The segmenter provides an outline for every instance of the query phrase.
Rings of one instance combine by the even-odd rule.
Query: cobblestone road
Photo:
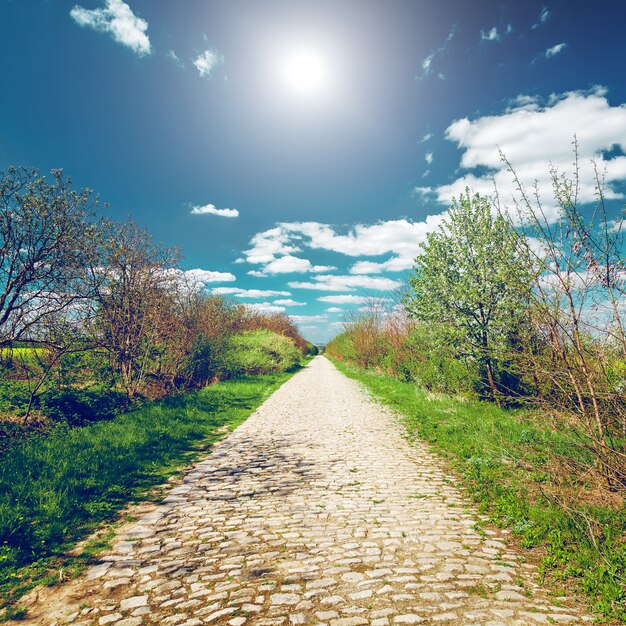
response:
[[[357,384],[343,376],[324,357],[319,357],[277,391],[254,415],[215,448],[211,456],[189,469],[182,482],[120,537],[111,552],[80,581],[30,608],[33,623],[52,624],[135,626],[160,623],[166,626],[327,624],[331,626],[422,624],[506,625],[510,624],[577,623],[589,622],[565,601],[552,600],[534,583],[531,566],[520,565],[507,549],[503,536],[491,530],[482,536],[475,530],[475,514],[454,485],[441,462],[425,446],[406,443],[396,417],[369,400]]]

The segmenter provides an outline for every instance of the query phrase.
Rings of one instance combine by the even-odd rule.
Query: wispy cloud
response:
[[[197,215],[214,215],[222,217],[233,218],[239,216],[239,211],[236,209],[224,208],[226,209],[218,209],[212,204],[208,204],[203,206],[193,206],[190,214]]]
[[[90,28],[98,32],[107,33],[111,35],[115,41],[131,49],[139,56],[144,56],[150,54],[152,50],[149,38],[146,32],[148,28],[147,21],[135,15],[128,4],[120,0],[106,0],[104,8],[90,10],[77,5],[71,9],[70,15],[75,22],[82,27]]]
[[[544,54],[546,58],[550,58],[560,53],[567,45],[566,43],[560,43],[558,44],[553,46],[547,49]]]
[[[418,143],[423,143],[428,142],[431,138],[432,140],[433,135],[432,133],[425,133],[418,141]]]
[[[534,29],[538,28],[544,24],[545,24],[548,19],[550,15],[550,12],[548,8],[544,6],[541,11],[539,17],[538,22],[537,22],[530,27]]]
[[[488,41],[500,41],[500,36],[497,27],[493,27],[487,32],[481,30],[481,40]]]
[[[328,319],[326,315],[322,314],[323,315],[292,315],[290,316],[293,321],[297,323],[325,322]]]
[[[296,301],[292,299],[278,299],[274,301],[274,304],[279,305],[284,307],[305,306],[308,304],[306,302],[302,302]]]
[[[337,292],[349,292],[354,291],[358,288],[362,288],[379,291],[389,291],[400,288],[404,283],[387,278],[358,275],[339,276],[337,275],[323,275],[314,277],[314,282],[288,282],[289,287],[296,289],[304,289]]]
[[[419,80],[423,79],[433,74],[433,61],[445,52],[450,42],[455,36],[458,30],[455,24],[449,32],[443,44],[430,52],[428,56],[424,58],[421,64],[421,74],[415,76],[418,81]],[[445,77],[442,73],[438,73],[438,77],[443,80]]]
[[[433,154],[434,153],[430,152],[425,155],[425,160],[428,164],[432,164],[433,160]]]
[[[184,68],[184,62],[181,60],[173,49],[170,49],[165,56],[176,63],[179,67]]]
[[[249,289],[245,289],[233,287],[220,287],[212,290],[213,294],[224,295],[232,295],[241,298],[257,299],[278,296],[292,296],[291,292],[285,291],[267,290]]]
[[[388,302],[388,299],[382,298],[372,298],[367,296],[345,295],[330,295],[318,297],[318,301],[336,304],[366,304],[375,302],[380,303]]]
[[[191,61],[198,71],[201,77],[210,77],[214,69],[223,62],[223,57],[214,50],[208,49]]]

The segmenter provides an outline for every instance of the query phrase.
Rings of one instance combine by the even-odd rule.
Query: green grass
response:
[[[99,422],[80,428],[59,428],[48,434],[33,437],[10,449],[1,457],[0,474],[0,606],[15,611],[15,602],[26,592],[37,584],[54,584],[59,582],[59,570],[67,578],[75,575],[93,560],[94,554],[106,546],[106,538],[86,547],[80,556],[67,556],[68,549],[104,522],[111,522],[128,502],[147,498],[151,490],[239,424],[291,375],[283,373],[230,380],[216,384],[201,391],[178,395],[145,408],[121,415],[110,421]]]
[[[462,479],[466,490],[478,504],[479,510],[499,526],[510,528],[524,548],[539,547],[544,555],[540,572],[570,587],[572,583],[589,597],[593,610],[607,617],[626,622],[626,511],[602,506],[582,503],[577,507],[578,513],[568,514],[551,499],[542,495],[550,480],[550,462],[557,458],[591,464],[593,460],[589,453],[561,434],[547,427],[543,428],[522,411],[504,411],[489,403],[471,402],[444,396],[429,396],[412,384],[333,360],[340,371],[362,383],[380,402],[393,408],[403,415],[409,436],[427,441],[443,456],[449,460]],[[598,550],[589,536],[586,518],[593,521]],[[571,476],[570,488],[584,487],[581,477]]]

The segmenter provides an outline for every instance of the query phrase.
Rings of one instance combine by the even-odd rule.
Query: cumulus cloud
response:
[[[211,271],[202,269],[192,269],[184,272],[185,276],[191,280],[204,285],[211,283],[222,282],[232,282],[236,280],[236,278],[232,273],[228,272]]]
[[[253,264],[266,264],[271,262],[279,255],[288,255],[301,250],[298,246],[291,243],[292,237],[290,232],[280,226],[255,234],[251,240],[252,247],[244,252],[246,261]]]
[[[307,259],[297,257],[290,255],[286,255],[273,260],[265,266],[263,272],[266,274],[303,273],[316,273],[330,271],[336,269],[334,266],[314,265]]]
[[[314,277],[314,282],[288,282],[289,287],[293,288],[325,291],[346,292],[354,291],[358,288],[362,288],[379,291],[390,291],[400,287],[404,283],[387,278],[358,275],[339,276],[331,275],[323,275]]]
[[[466,172],[452,183],[436,187],[422,187],[415,190],[421,193],[432,193],[443,204],[447,205],[467,187],[484,195],[493,196],[495,182],[501,202],[511,205],[518,197],[517,188],[507,167],[500,158],[499,148],[510,162],[523,185],[530,189],[535,183],[546,210],[555,218],[556,213],[550,203],[553,197],[550,164],[560,172],[572,174],[573,150],[572,142],[575,134],[577,140],[580,169],[580,187],[578,197],[582,203],[595,201],[595,180],[591,161],[595,160],[600,172],[605,172],[605,196],[608,200],[624,198],[616,185],[626,180],[626,157],[619,155],[610,157],[605,153],[615,148],[626,149],[626,105],[610,106],[604,89],[597,87],[589,92],[576,91],[553,96],[545,103],[536,98],[521,99],[523,106],[506,110],[503,114],[482,117],[472,120],[465,118],[453,122],[446,131],[446,138],[455,143],[463,151],[460,166]]]
[[[216,51],[210,49],[204,51],[194,59],[192,61],[199,73],[200,77],[209,77],[215,68],[223,62],[223,57],[219,55]]]
[[[383,221],[368,225],[358,224],[347,229],[340,229],[331,225],[317,222],[302,222],[282,223],[271,229],[257,234],[251,240],[252,247],[244,252],[247,262],[266,266],[262,271],[256,270],[253,275],[264,275],[268,267],[293,266],[293,252],[298,252],[305,248],[330,251],[352,257],[359,257],[391,255],[391,257],[380,262],[366,261],[357,264],[349,271],[356,274],[377,273],[384,271],[402,271],[411,268],[415,257],[419,251],[419,244],[426,239],[426,234],[436,228],[441,222],[443,214],[428,217],[422,222],[413,222],[406,219]],[[302,266],[305,271],[328,271],[319,266],[308,266],[304,262]],[[280,259],[287,257],[286,262]]]
[[[498,33],[497,27],[492,27],[486,34],[485,32],[481,30],[481,40],[492,41],[498,41],[500,40],[500,36]]]
[[[208,214],[231,218],[238,217],[240,212],[236,209],[224,208],[226,209],[218,209],[212,204],[208,204],[203,206],[193,206],[190,214],[199,215],[206,215]]]
[[[326,309],[327,314],[328,313],[340,313],[344,310],[338,307],[330,307]]]
[[[275,304],[287,307],[292,306],[290,307],[297,306],[306,306],[307,304],[306,302],[302,302],[296,301],[292,299],[278,299],[274,301],[274,305]]]
[[[544,55],[546,58],[550,58],[560,53],[567,45],[566,43],[559,43],[549,48],[545,51]]]
[[[233,295],[239,298],[246,298],[255,299],[266,298],[276,296],[292,296],[291,292],[285,291],[251,289],[245,289],[233,287],[219,287],[212,290],[212,293],[220,295]]]
[[[151,53],[151,44],[147,34],[148,22],[134,14],[129,5],[121,0],[106,0],[104,8],[90,10],[77,5],[71,9],[70,16],[79,26],[90,28],[98,32],[110,34],[115,41],[131,49],[139,56],[144,56]]]

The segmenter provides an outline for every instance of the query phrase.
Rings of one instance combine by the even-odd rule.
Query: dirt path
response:
[[[436,623],[489,625],[587,622],[566,602],[552,602],[533,581],[532,567],[518,564],[499,534],[490,530],[484,538],[474,528],[475,518],[470,507],[446,475],[443,465],[425,446],[406,443],[396,417],[370,401],[357,384],[343,376],[324,357],[319,357],[284,385],[204,461],[190,468],[181,484],[117,540],[113,550],[82,579],[53,593],[45,592],[30,609],[31,623],[52,624],[135,626],[150,624],[193,626],[204,624],[258,625],[325,624],[336,626]]]

